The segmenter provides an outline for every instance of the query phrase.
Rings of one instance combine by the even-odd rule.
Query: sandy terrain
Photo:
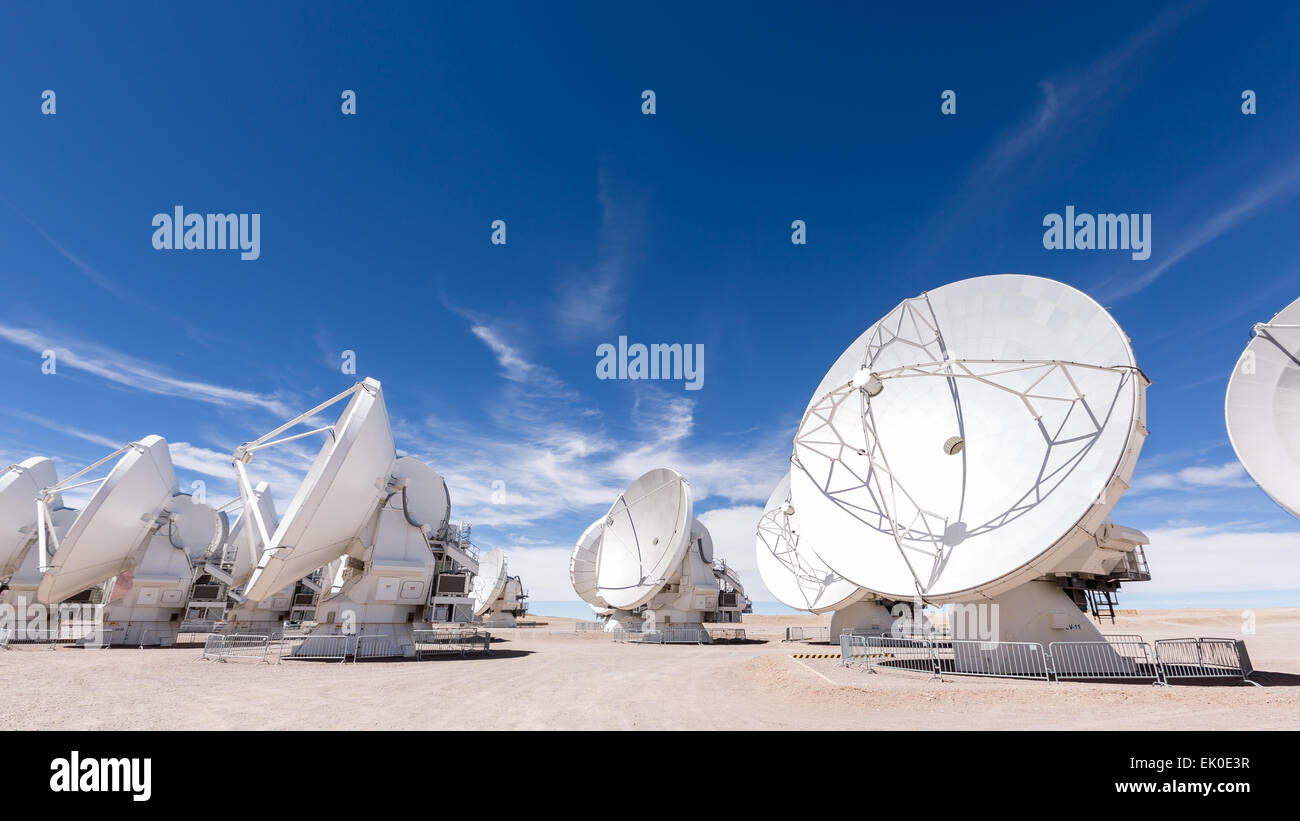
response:
[[[571,619],[535,617],[544,627],[498,631],[491,655],[412,662],[327,663],[302,661],[271,665],[245,661],[218,663],[198,661],[199,647],[91,650],[22,646],[0,654],[0,729],[631,729],[715,729],[1040,728],[1086,728],[1300,729],[1300,608],[1257,611],[1257,634],[1246,637],[1259,680],[1271,686],[1158,686],[1027,682],[969,678],[930,681],[923,675],[894,671],[873,675],[828,659],[794,660],[794,653],[838,653],[838,647],[780,643],[784,626],[827,624],[830,617],[752,616],[743,625],[751,636],[767,642],[727,646],[643,646],[614,643],[604,636],[574,634]],[[1121,616],[1105,633],[1140,633],[1148,639],[1179,636],[1241,637],[1241,613],[1227,610],[1183,610]]]

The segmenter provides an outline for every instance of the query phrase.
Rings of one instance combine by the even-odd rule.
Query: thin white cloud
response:
[[[50,351],[55,352],[57,366],[83,371],[123,386],[153,394],[184,398],[215,405],[231,407],[258,407],[285,418],[294,415],[287,405],[278,399],[253,392],[167,375],[157,366],[126,354],[91,343],[75,342],[73,349],[56,343],[49,336],[33,330],[0,323],[0,338],[38,354]]]
[[[615,196],[608,168],[602,164],[597,177],[597,197],[601,210],[601,221],[597,241],[597,259],[595,265],[587,272],[570,276],[563,280],[555,313],[559,328],[571,334],[582,334],[607,330],[624,313],[622,287],[629,266],[638,252],[642,239],[642,204],[637,197],[621,193]]]
[[[1173,251],[1161,258],[1159,262],[1140,276],[1127,281],[1115,281],[1100,290],[1098,300],[1108,304],[1127,298],[1146,288],[1184,259],[1249,219],[1266,206],[1300,194],[1300,159],[1293,159],[1289,164],[1240,194],[1226,207],[1217,211],[1199,223],[1175,245]],[[1208,197],[1200,201],[1209,201]]]
[[[1176,471],[1157,472],[1140,474],[1131,488],[1134,493],[1157,490],[1183,490],[1191,488],[1222,488],[1251,487],[1253,483],[1239,462],[1234,461],[1216,465],[1200,465],[1186,467]]]
[[[1240,525],[1218,526],[1182,525],[1176,527],[1147,530],[1150,544],[1145,550],[1152,575],[1152,581],[1132,585],[1132,590],[1143,594],[1269,590],[1300,590],[1300,532],[1262,532]]]

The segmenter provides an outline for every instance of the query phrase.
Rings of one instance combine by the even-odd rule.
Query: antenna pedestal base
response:
[[[841,634],[846,632],[862,635],[877,635],[889,632],[893,623],[893,618],[889,610],[878,600],[864,600],[856,602],[833,612],[830,627],[830,638],[833,643],[838,641]]]
[[[621,631],[638,632],[643,629],[643,619],[633,611],[615,610],[606,618],[604,632],[617,632]]]

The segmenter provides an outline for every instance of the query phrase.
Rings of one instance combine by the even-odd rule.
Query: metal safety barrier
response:
[[[877,668],[893,669],[927,673],[934,679],[940,676],[939,663],[932,643],[922,639],[903,639],[884,636],[870,636],[842,633],[840,637],[841,661],[842,666],[859,665],[871,672],[876,672]]]
[[[799,641],[828,641],[830,637],[829,632],[829,627],[787,627],[785,630],[785,638],[782,640],[788,642]]]
[[[746,632],[744,628],[712,628],[707,630],[708,637],[714,641],[721,641],[725,642],[732,641],[740,642],[746,640]]]
[[[1255,682],[1249,682],[1249,676],[1253,671],[1243,640],[1212,638],[1184,638],[1180,639],[1160,639],[1155,642],[1155,653],[1165,679],[1192,679],[1223,678],[1234,679],[1260,686]]]
[[[265,635],[237,634],[208,634],[200,659],[225,662],[233,658],[250,658],[270,663],[270,637]]]
[[[1161,639],[1149,644],[1137,635],[1107,635],[1105,641],[1053,642],[1046,648],[1035,642],[989,642],[941,639],[913,639],[843,633],[840,637],[841,666],[860,666],[873,673],[880,669],[898,669],[932,673],[932,678],[942,678],[944,674],[1054,681],[1071,680],[1147,681],[1166,685],[1173,679],[1233,679],[1260,686],[1248,677],[1254,672],[1243,640],[1214,638]]]
[[[362,659],[381,658],[389,658],[403,655],[400,646],[393,640],[392,636],[385,634],[375,634],[373,635],[359,635],[355,637],[353,659],[354,663]]]
[[[1108,636],[1105,642],[1051,642],[1047,648],[1054,678],[1059,680],[1149,680],[1155,683],[1164,683],[1163,674],[1150,645],[1139,637],[1119,636]]]
[[[580,621],[575,623],[574,628],[576,633],[593,632],[603,632],[605,627],[604,622],[594,621]]]
[[[966,640],[940,640],[930,643],[934,650],[941,678],[944,674],[1044,680],[1050,680],[1048,660],[1042,644],[1033,642],[986,642]]]
[[[281,661],[285,659],[300,660],[332,660],[342,663],[355,652],[355,635],[306,635],[304,636],[285,636],[280,639],[278,657]]]
[[[647,631],[642,634],[641,643],[666,644],[701,644],[706,643],[708,634],[705,630],[695,628],[665,627],[659,630]]]
[[[416,659],[428,656],[449,653],[457,653],[462,656],[478,647],[485,652],[490,652],[490,633],[480,633],[474,628],[445,628],[441,629],[433,629],[413,630]]]

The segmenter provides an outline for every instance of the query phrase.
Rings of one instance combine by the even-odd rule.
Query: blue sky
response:
[[[826,368],[861,331],[902,299],[958,278],[1009,271],[1051,276],[1087,291],[1114,312],[1149,377],[1149,442],[1115,520],[1149,531],[1150,596],[1192,593],[1300,589],[1300,527],[1244,476],[1227,441],[1221,408],[1228,375],[1252,327],[1300,295],[1295,238],[1300,220],[1300,74],[1293,51],[1300,19],[1286,4],[1168,6],[1096,3],[1071,15],[1036,3],[996,16],[969,9],[907,11],[865,4],[662,6],[226,3],[219,8],[103,5],[2,11],[0,242],[0,460],[48,454],[66,475],[123,442],[156,432],[170,439],[183,481],[204,480],[214,500],[235,494],[227,458],[232,449],[352,383],[338,368],[342,350],[356,351],[359,374],[382,379],[400,448],[425,458],[449,480],[455,515],[473,521],[481,545],[506,548],[537,599],[568,599],[568,546],[635,475],[661,463],[686,473],[722,553],[743,568],[755,599],[766,598],[753,567],[752,523],[784,468],[797,419]],[[242,262],[234,251],[155,251],[151,218],[179,204],[189,211],[261,214],[261,259]],[[1153,254],[1143,262],[1117,251],[1045,251],[1042,218],[1065,210],[1151,213]],[[618,339],[704,345],[705,385],[597,380],[595,348]],[[307,445],[258,464],[284,504],[312,452]],[[40,351],[60,351],[58,374],[42,374]],[[941,90],[957,91],[957,115],[940,115]],[[341,115],[341,90],[357,91],[357,115]],[[807,221],[807,245],[790,244],[793,219]],[[1258,115],[1240,113],[1242,90],[1258,94]],[[507,245],[492,245],[490,223],[507,221]],[[56,91],[57,114],[40,113],[42,90]],[[642,90],[656,91],[656,114],[641,114]]]

